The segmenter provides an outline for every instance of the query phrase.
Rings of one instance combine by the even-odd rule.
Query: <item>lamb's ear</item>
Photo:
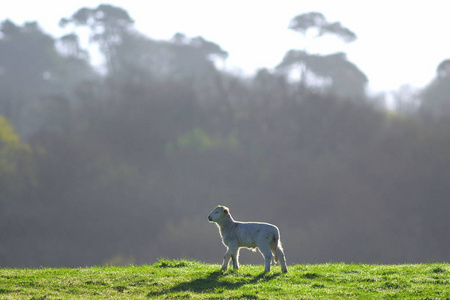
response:
[[[228,214],[229,213],[228,208],[224,207],[223,210],[225,214]]]

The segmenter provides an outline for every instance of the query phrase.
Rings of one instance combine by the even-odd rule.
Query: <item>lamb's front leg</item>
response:
[[[239,270],[239,248],[235,248],[237,249],[234,252],[234,254],[231,254],[231,258],[233,263],[233,268],[237,270],[238,268]]]
[[[236,246],[232,245],[233,246],[228,246],[228,249],[226,253],[225,254],[223,263],[222,268],[222,270],[227,270],[228,266],[230,260],[232,260],[234,269],[238,269],[239,268],[238,259],[238,249]]]
[[[229,262],[231,258],[230,249],[228,248],[224,256],[224,258],[221,270],[225,271],[226,270],[227,270]]]

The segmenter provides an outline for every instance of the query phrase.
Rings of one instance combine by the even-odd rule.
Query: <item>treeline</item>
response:
[[[61,25],[74,31],[60,38],[50,37],[35,22],[19,26],[5,19],[0,27],[0,267],[81,266],[109,263],[151,263],[160,257],[187,257],[209,262],[220,262],[224,250],[215,227],[205,217],[218,204],[228,205],[235,219],[273,222],[279,226],[289,263],[309,263],[334,261],[388,263],[448,261],[450,194],[450,135],[449,63],[442,62],[435,78],[419,96],[421,102],[412,108],[394,111],[382,107],[363,93],[368,78],[341,53],[322,56],[301,51],[288,51],[277,70],[261,70],[253,78],[242,78],[218,69],[217,60],[226,60],[227,54],[219,45],[201,38],[176,34],[170,41],[155,41],[136,31],[131,18],[124,9],[106,5],[95,8],[82,8],[72,16],[61,20]],[[315,26],[321,26],[349,42],[357,37],[339,23],[330,23],[318,12],[297,17],[290,28],[303,33]],[[89,28],[91,42],[104,54],[105,70],[100,73],[90,64],[88,52],[81,47],[77,30],[80,26]],[[262,261],[258,256],[243,253],[242,263]],[[292,80],[289,74],[296,68],[300,69],[301,81]],[[399,107],[405,108],[408,101],[399,94]]]

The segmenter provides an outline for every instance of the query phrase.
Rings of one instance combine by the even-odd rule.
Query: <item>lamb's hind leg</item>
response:
[[[283,249],[280,242],[276,250],[276,251],[279,262],[280,263],[282,272],[285,273],[287,272],[287,268],[285,256]]]
[[[264,272],[269,272],[272,258],[272,253],[270,249],[270,247],[267,243],[267,245],[261,245],[258,247],[265,260],[265,267]]]

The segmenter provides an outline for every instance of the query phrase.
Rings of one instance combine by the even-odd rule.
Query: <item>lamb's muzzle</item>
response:
[[[227,247],[222,267],[222,270],[226,270],[231,259],[235,270],[239,268],[238,256],[240,248],[257,248],[265,258],[265,272],[270,271],[270,265],[273,255],[275,261],[281,265],[281,269],[283,273],[287,272],[286,260],[280,239],[279,229],[274,225],[266,223],[254,222],[242,222],[234,221],[229,211],[228,207],[219,205],[209,214],[208,219],[211,222],[215,222],[219,229],[223,244]]]

